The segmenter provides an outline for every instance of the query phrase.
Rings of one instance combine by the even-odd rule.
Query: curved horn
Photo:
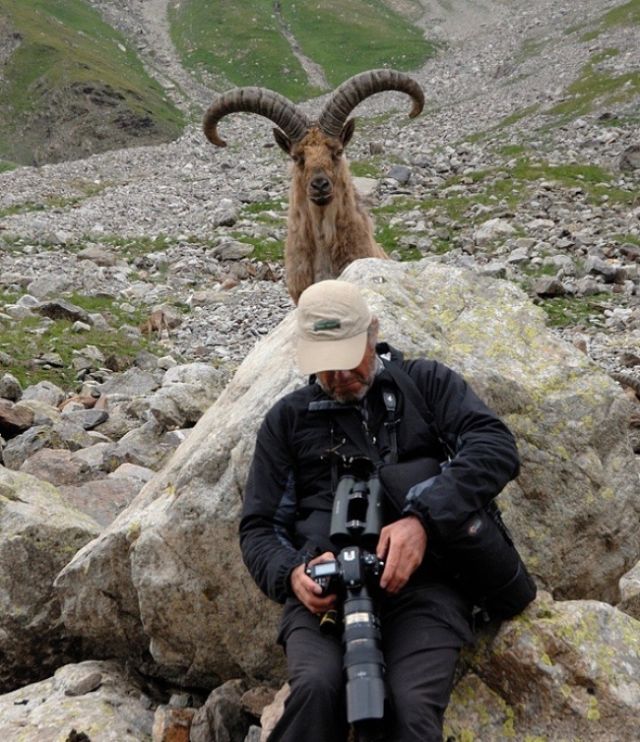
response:
[[[217,132],[217,124],[225,115],[236,112],[251,112],[268,118],[285,132],[292,141],[297,141],[303,138],[309,127],[309,122],[307,118],[293,103],[283,96],[268,89],[256,87],[246,87],[233,89],[216,97],[205,113],[203,124],[203,129],[206,136],[214,145],[222,147],[226,146],[226,142],[220,138]]]
[[[320,115],[318,122],[319,127],[329,136],[338,137],[351,111],[366,98],[383,91],[394,90],[406,93],[413,99],[413,106],[409,114],[411,118],[416,117],[422,110],[424,106],[424,94],[418,83],[404,73],[388,69],[378,69],[364,72],[354,76],[343,83],[336,89]]]

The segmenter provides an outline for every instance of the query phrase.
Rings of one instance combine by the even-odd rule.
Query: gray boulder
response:
[[[42,425],[36,425],[10,440],[4,452],[5,464],[8,468],[19,469],[29,457],[44,448],[67,449],[71,451],[76,451],[82,448],[91,446],[94,441],[82,426],[76,424],[69,420],[62,420],[52,426]]]
[[[59,487],[60,494],[65,502],[71,507],[90,516],[101,526],[107,526],[128,506],[142,488],[143,484],[138,478],[132,477],[107,478],[97,479],[79,484],[66,484]]]
[[[7,399],[0,398],[0,434],[7,438],[18,435],[27,430],[34,423],[34,417],[32,412],[23,406],[19,406]]]
[[[39,402],[44,402],[52,407],[56,407],[65,399],[65,394],[63,390],[52,382],[44,380],[26,388],[23,393],[22,397],[22,401],[35,400]]]
[[[57,299],[52,301],[39,303],[35,308],[35,311],[42,315],[51,319],[62,319],[70,321],[81,321],[91,326],[91,320],[87,311],[76,305],[64,299]]]
[[[640,560],[632,569],[621,578],[620,583],[620,589],[621,599],[617,607],[620,610],[639,620],[640,620]]]
[[[18,380],[11,373],[4,373],[0,379],[0,397],[15,402],[19,400],[22,395],[22,388]]]
[[[123,373],[114,376],[100,386],[99,390],[110,402],[114,401],[131,399],[137,397],[142,397],[148,395],[160,386],[155,376],[147,371],[133,367],[128,369]]]
[[[411,356],[433,356],[456,368],[515,431],[522,456],[522,474],[500,497],[507,522],[537,579],[558,597],[615,599],[619,577],[637,562],[640,550],[638,523],[640,484],[627,436],[629,404],[617,386],[573,347],[560,341],[545,327],[543,313],[515,286],[441,265],[364,260],[350,265],[344,277],[364,287],[368,300],[381,321],[381,336]],[[246,358],[233,379],[164,468],[96,542],[79,553],[56,579],[69,631],[104,642],[114,651],[143,654],[148,650],[156,663],[156,671],[184,682],[211,684],[243,674],[276,678],[282,673],[281,651],[274,644],[278,608],[260,596],[240,559],[237,536],[242,493],[259,423],[275,400],[304,382],[293,366],[294,323],[292,314]],[[104,601],[105,577],[114,599]]]
[[[607,604],[595,601],[554,602],[548,594],[543,594],[521,617],[503,624],[495,640],[481,642],[479,651],[470,659],[471,672],[457,685],[445,718],[445,737],[450,734],[456,739],[480,739],[498,742],[516,739],[579,739],[586,742],[637,738],[637,721],[640,715],[640,623]]]
[[[244,681],[235,679],[228,681],[212,691],[206,702],[195,714],[190,731],[189,742],[244,742],[251,723],[251,718],[242,705],[242,696],[247,689]]]
[[[25,460],[20,467],[20,471],[57,486],[75,484],[95,477],[95,474],[86,462],[73,457],[72,452],[66,449],[43,448]]]
[[[115,454],[119,460],[125,463],[130,463],[157,470],[165,463],[170,455],[180,444],[183,438],[178,431],[168,433],[153,419],[124,435],[116,445]]]
[[[516,230],[505,219],[499,218],[495,218],[486,221],[479,226],[473,233],[473,239],[477,245],[485,245],[499,238],[503,238],[515,234]]]
[[[55,488],[26,474],[14,472],[0,466],[0,658],[0,692],[46,676],[57,667],[75,658],[78,649],[77,642],[70,638],[62,624],[59,604],[52,587],[54,577],[79,549],[98,534],[100,528],[92,519],[66,506]]]
[[[215,400],[224,386],[225,378],[221,371],[207,364],[201,363],[193,363],[173,367],[166,371],[161,388],[152,395],[149,405],[150,411],[165,430],[193,426]]]
[[[53,677],[25,687],[0,697],[0,737],[6,740],[31,740],[39,742],[59,742],[63,740],[89,739],[95,742],[152,742],[153,711],[151,701],[132,681],[129,674],[114,661],[86,661],[78,664],[69,664],[59,668]],[[77,736],[71,735],[74,729]]]

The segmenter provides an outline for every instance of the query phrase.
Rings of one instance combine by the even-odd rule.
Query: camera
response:
[[[346,589],[358,587],[363,583],[369,585],[373,588],[378,584],[385,563],[374,554],[356,547],[347,547],[342,549],[337,559],[313,565],[306,569],[306,574],[322,587],[322,596],[334,593],[341,594]]]
[[[347,717],[349,722],[362,726],[371,721],[383,719],[386,694],[384,681],[385,665],[381,645],[380,621],[374,599],[379,589],[379,580],[385,564],[374,554],[383,521],[383,501],[381,487],[376,475],[365,480],[346,475],[339,480],[333,505],[330,536],[332,543],[340,550],[335,560],[312,565],[305,572],[322,587],[323,594],[336,593],[342,598],[342,637],[344,648],[343,665],[346,677]],[[335,620],[325,623],[336,627]]]

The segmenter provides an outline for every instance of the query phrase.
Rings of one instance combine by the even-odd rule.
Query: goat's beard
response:
[[[310,201],[317,206],[325,206],[329,204],[333,199],[333,194],[331,194],[326,196],[318,197],[309,196]]]

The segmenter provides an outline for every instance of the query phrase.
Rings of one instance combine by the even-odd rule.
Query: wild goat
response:
[[[355,120],[347,118],[356,106],[371,95],[390,90],[404,92],[414,100],[409,117],[417,117],[424,105],[424,95],[419,85],[404,73],[386,69],[363,72],[347,80],[334,91],[316,122],[311,122],[298,107],[282,95],[264,88],[250,87],[233,89],[217,97],[206,112],[203,126],[205,135],[215,145],[222,147],[227,143],[217,133],[218,122],[229,113],[250,112],[266,117],[279,127],[273,130],[276,142],[293,160],[293,175],[290,192],[287,239],[285,249],[285,270],[288,291],[296,304],[301,293],[309,285],[320,280],[337,277],[347,265],[358,258],[369,257],[387,258],[386,252],[374,241],[372,221],[359,201],[343,151],[354,133]]]

